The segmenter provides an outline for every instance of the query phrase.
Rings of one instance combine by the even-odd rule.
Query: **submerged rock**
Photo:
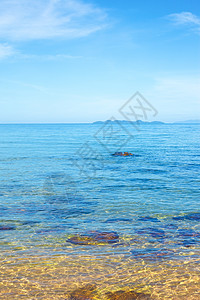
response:
[[[174,252],[171,250],[165,249],[151,248],[147,248],[143,249],[143,248],[141,249],[137,249],[131,250],[131,254],[136,257],[149,260],[156,260],[161,259],[166,257],[167,258],[173,254]]]
[[[178,236],[183,237],[200,237],[200,233],[198,232],[193,231],[195,230],[189,229],[180,229],[177,231],[178,235]]]
[[[112,218],[107,220],[106,219],[105,223],[109,223],[120,222],[131,222],[132,220],[133,219],[125,218]]]
[[[177,221],[181,220],[184,220],[185,218],[185,216],[175,216],[177,217],[173,217],[172,219]]]
[[[147,216],[143,217],[141,217],[137,220],[140,221],[147,221],[156,222],[160,222],[160,220],[158,218]]]
[[[173,219],[178,221],[179,220],[189,220],[200,221],[200,213],[196,212],[197,213],[191,213],[179,216],[173,217]]]
[[[150,235],[154,238],[164,238],[165,236],[165,231],[161,229],[150,227],[148,228],[144,228],[140,230],[137,231],[138,234],[146,234]]]
[[[185,217],[189,220],[193,220],[200,221],[200,213],[191,213],[189,214]]]
[[[71,236],[67,241],[73,244],[84,245],[92,245],[105,244],[109,244],[118,242],[119,238],[119,235],[115,232],[114,231],[108,232],[93,231],[89,231],[83,234],[79,234]]]
[[[70,294],[68,299],[71,300],[90,300],[94,299],[94,295],[95,296],[97,292],[96,291],[96,285],[93,284],[89,284],[81,288],[79,288],[75,290]]]
[[[187,248],[192,247],[193,247],[197,245],[198,244],[200,243],[196,240],[194,239],[189,238],[191,239],[181,240],[179,241],[178,245],[180,245],[184,247],[189,247]]]
[[[0,231],[7,230],[15,230],[15,227],[13,226],[0,226]]]
[[[162,227],[165,229],[171,230],[175,230],[178,229],[178,226],[174,224],[166,224]]]
[[[106,294],[107,298],[107,299],[112,300],[134,300],[136,299],[141,300],[145,300],[152,299],[150,295],[148,294],[140,293],[133,291],[126,291],[121,290],[114,292],[110,292]]]

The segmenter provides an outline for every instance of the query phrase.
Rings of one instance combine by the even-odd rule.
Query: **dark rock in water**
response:
[[[7,230],[15,230],[16,228],[12,226],[0,226],[0,231]]]
[[[154,228],[148,227],[150,228],[144,228],[140,230],[137,231],[138,234],[146,234],[150,235],[155,238],[161,238],[165,237],[165,231],[164,231],[161,229]]]
[[[187,215],[186,218],[186,219],[191,220],[193,220],[200,221],[200,213],[191,213]]]
[[[179,221],[180,220],[184,220],[185,218],[185,216],[178,216],[174,217],[171,219]]]
[[[167,224],[163,226],[165,229],[175,230],[179,227],[177,225],[173,224]]]
[[[200,221],[200,213],[190,213],[185,215],[173,217],[173,219],[178,221],[179,220],[189,220]]]
[[[71,237],[66,241],[69,242],[73,244],[84,245],[91,245],[106,244],[110,244],[118,242],[119,238],[119,235],[115,232],[107,232],[93,231],[89,231],[83,234],[78,234]]]
[[[76,217],[83,214],[90,214],[94,212],[94,210],[85,208],[71,208],[73,209],[68,209],[65,211],[63,211],[63,213],[66,217]],[[62,213],[59,209],[58,214],[61,214]]]
[[[121,152],[114,152],[116,153],[112,154],[112,156],[133,156],[133,154],[128,152],[123,152],[125,153]]]
[[[193,231],[195,230],[187,229],[179,229],[178,232],[177,230],[178,236],[183,237],[200,237],[200,233],[198,232]]]
[[[132,220],[133,219],[125,218],[111,218],[113,219],[109,219],[105,221],[105,223],[109,223],[120,222],[131,222]]]
[[[113,156],[122,156],[124,154],[121,152],[115,152],[115,153],[111,155]]]
[[[175,237],[178,242],[177,244],[185,247],[191,247],[195,245],[199,244],[200,240],[200,232],[197,232],[191,229],[182,228],[182,229],[177,230],[176,235]]]
[[[39,223],[39,221],[35,221],[27,220],[28,221],[24,221],[23,220],[22,225],[34,225],[38,223]]]
[[[140,293],[133,291],[126,291],[121,290],[114,292],[110,292],[106,293],[107,299],[112,300],[148,300],[152,299],[150,295],[142,293]]]
[[[90,300],[94,299],[94,295],[95,296],[97,292],[96,291],[96,285],[90,284],[87,285],[81,288],[79,288],[75,290],[70,294],[68,299],[71,300]]]
[[[147,221],[156,222],[160,222],[160,220],[154,217],[147,216],[145,217],[141,217],[137,220],[140,221]]]
[[[197,244],[198,244],[200,243],[196,240],[190,238],[190,239],[183,240],[178,243],[178,245],[180,245],[186,247],[191,247]]]

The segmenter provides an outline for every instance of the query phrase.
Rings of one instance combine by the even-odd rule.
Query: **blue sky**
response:
[[[0,0],[0,123],[21,122],[88,122],[109,119],[112,115],[120,120],[119,108],[138,90],[156,109],[159,114],[153,119],[172,122],[179,120],[200,119],[200,4],[198,0],[141,1],[117,0],[102,1],[56,0]]]

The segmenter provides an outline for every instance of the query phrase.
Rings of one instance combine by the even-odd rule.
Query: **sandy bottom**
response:
[[[152,262],[119,256],[106,256],[102,257],[80,256],[55,255],[50,257],[33,257],[19,258],[13,257],[1,258],[0,265],[0,299],[69,299],[71,291],[89,284],[96,284],[96,293],[93,299],[107,299],[105,293],[121,290],[133,290],[137,292],[149,293],[153,299],[200,299],[200,260],[174,261],[173,260]]]

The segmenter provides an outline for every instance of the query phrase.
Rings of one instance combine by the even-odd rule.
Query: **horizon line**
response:
[[[107,119],[109,120],[101,121],[97,120],[99,121],[77,122],[4,122],[0,122],[0,125],[26,125],[36,124],[40,125],[45,124],[43,125],[50,124],[86,124],[92,124],[100,122],[103,123],[109,121],[114,121]],[[176,121],[157,121],[159,120],[151,121],[146,121],[138,120],[134,121],[122,120],[115,120],[117,121],[121,121],[125,122],[130,123],[141,121],[144,123],[146,123],[161,122],[165,124],[182,123],[190,123],[188,122],[195,123],[200,123],[200,119],[190,119],[192,120]]]

